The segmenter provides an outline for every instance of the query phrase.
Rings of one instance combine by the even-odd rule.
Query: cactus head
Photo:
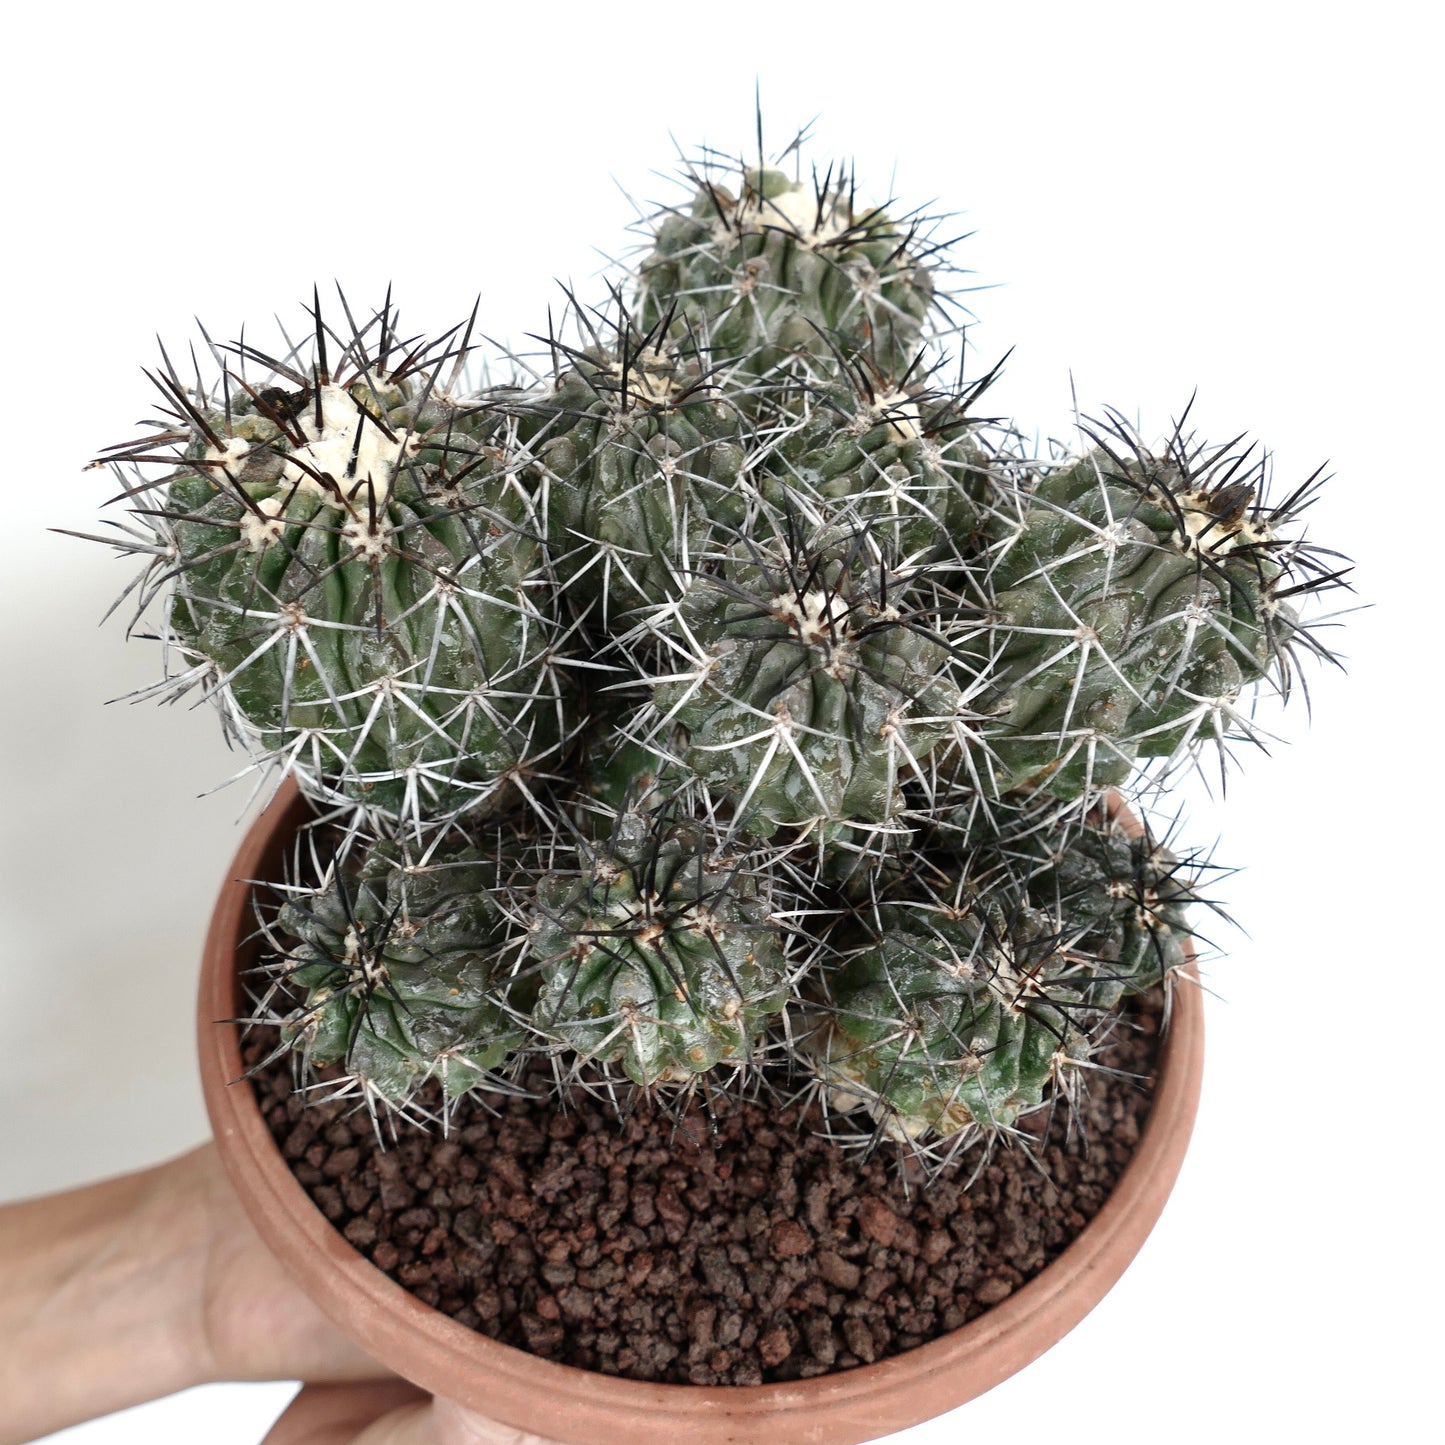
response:
[[[779,930],[769,917],[765,888],[744,858],[725,854],[705,827],[670,821],[665,808],[649,819],[634,813],[619,814],[606,844],[578,846],[575,867],[556,867],[538,880],[529,951],[542,984],[533,1023],[592,1063],[617,1064],[638,1084],[680,1083],[722,1065],[750,1063],[771,1015],[781,1011],[789,997]]]
[[[1250,685],[1264,681],[1286,697],[1299,651],[1330,655],[1294,613],[1292,599],[1339,584],[1320,552],[1287,532],[1308,497],[1315,479],[1277,507],[1264,500],[1265,460],[1225,448],[1203,449],[1176,429],[1161,455],[1151,454],[1117,418],[1113,427],[1096,431],[1090,454],[1041,475],[1020,495],[1015,518],[992,517],[994,641],[979,706],[991,719],[984,730],[999,791],[1039,786],[1060,797],[1092,798],[1098,788],[1126,783],[1141,759],[1189,757],[1202,744],[1253,733],[1241,696]]]
[[[851,819],[874,821],[890,818],[902,806],[901,785],[953,728],[960,696],[948,677],[949,651],[938,639],[941,614],[953,604],[933,587],[927,568],[895,567],[868,530],[803,532],[789,517],[771,538],[759,527],[717,559],[717,572],[699,576],[672,612],[659,612],[652,626],[672,638],[663,656],[667,674],[652,687],[658,727],[678,727],[686,736],[681,753],[704,787],[731,798],[738,817],[766,834],[770,826]]]
[[[839,957],[816,987],[814,1027],[805,1046],[835,1105],[866,1108],[884,1134],[897,1139],[954,1138],[954,1144],[1007,1133],[1024,1116],[1067,1088],[1111,1026],[1122,998],[1169,982],[1188,962],[1186,906],[1195,900],[1193,860],[1183,865],[1146,831],[1133,838],[1121,819],[1096,808],[1082,824],[1035,819],[1013,839],[976,823],[972,833],[986,842],[960,854],[955,839],[919,853],[913,870],[886,878],[868,913],[845,916],[831,941]]]
[[[744,512],[738,489],[746,451],[737,407],[694,348],[670,337],[662,321],[641,333],[619,300],[614,315],[584,317],[590,345],[574,348],[554,335],[549,341],[559,369],[548,394],[532,400],[523,428],[545,481],[545,512],[555,571],[574,610],[588,616],[590,625],[604,632],[631,611],[678,596],[696,557],[706,551],[715,523],[736,523]]]
[[[467,400],[451,390],[469,348],[452,333],[429,344],[401,338],[389,304],[340,343],[316,307],[310,360],[272,358],[239,344],[214,390],[186,387],[169,372],[158,377],[174,424],[164,433],[112,451],[107,460],[167,464],[166,478],[126,484],[147,529],[152,584],[166,591],[166,631],[176,651],[192,664],[174,679],[177,693],[199,684],[219,703],[232,731],[256,758],[276,761],[318,796],[344,798],[384,812],[439,817],[492,801],[513,776],[555,752],[564,734],[563,689],[548,652],[559,629],[542,581],[547,566],[525,473],[530,463],[503,395]]]
[[[1054,940],[1043,917],[1028,909],[1012,913],[993,896],[964,893],[951,904],[882,910],[878,933],[850,951],[828,980],[826,1017],[811,1041],[820,1077],[831,1087],[835,1104],[866,1106],[889,1137],[906,1138],[1008,1129],[1023,1112],[1038,1106],[1065,1061],[1079,1053],[1085,1040],[1040,981],[1054,958]]]
[[[982,534],[982,511],[992,501],[993,485],[987,455],[976,440],[971,408],[993,380],[993,373],[956,393],[933,388],[928,378],[895,380],[860,362],[836,376],[813,377],[804,371],[769,395],[771,447],[758,471],[758,491],[773,508],[797,510],[826,524],[864,526],[873,531],[891,556],[919,561],[963,560],[973,555]]]
[[[419,851],[401,841],[352,839],[330,859],[317,884],[292,883],[276,918],[277,957],[272,966],[272,1009],[286,1041],[313,1066],[340,1066],[344,1088],[399,1105],[410,1101],[428,1079],[438,1079],[449,1099],[495,1081],[494,1073],[531,1038],[524,1020],[536,989],[513,977],[510,939],[517,931],[504,903],[512,861],[496,851],[440,842]]]
[[[872,357],[885,372],[903,373],[917,354],[935,305],[934,246],[928,238],[933,219],[920,213],[894,215],[888,207],[860,203],[851,174],[840,167],[801,181],[774,167],[740,163],[724,167],[710,162],[686,174],[694,194],[683,208],[663,210],[653,224],[650,250],[639,269],[638,309],[646,325],[671,314],[704,340],[715,356],[746,362],[760,376],[798,354],[822,354],[832,347]]]

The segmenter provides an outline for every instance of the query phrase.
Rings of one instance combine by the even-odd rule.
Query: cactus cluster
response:
[[[447,1099],[517,1079],[540,1056],[564,1076],[660,1090],[805,1083],[863,1133],[945,1151],[1012,1132],[1021,1116],[1070,1095],[1128,995],[1174,981],[1186,965],[1203,864],[1142,830],[1122,801],[1207,746],[1247,734],[1250,689],[1287,693],[1301,654],[1329,656],[1297,608],[1340,573],[1294,526],[1316,482],[1273,504],[1259,453],[1200,445],[1179,426],[1153,450],[1114,414],[1082,426],[1084,448],[1037,457],[978,406],[994,374],[947,383],[956,313],[935,221],[862,196],[847,172],[802,173],[710,157],[686,171],[684,200],[647,219],[635,265],[591,305],[573,299],[549,339],[550,375],[479,387],[470,371],[476,316],[433,342],[403,335],[390,299],[361,318],[312,297],[308,342],[268,356],[249,343],[210,347],[216,379],[187,381],[164,360],[160,425],[107,453],[134,516],[109,540],[146,558],[137,596],[160,610],[172,692],[209,695],[256,767],[296,778],[318,818],[264,926],[269,946],[255,1017],[279,1025],[284,1046],[370,1102],[404,1108],[434,1079]]]

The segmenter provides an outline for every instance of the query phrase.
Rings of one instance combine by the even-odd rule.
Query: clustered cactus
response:
[[[148,559],[137,596],[161,608],[172,692],[208,695],[254,764],[295,778],[319,817],[265,926],[269,949],[255,1008],[307,1067],[336,1066],[340,1089],[405,1110],[434,1079],[447,1099],[516,1082],[541,1057],[564,1077],[659,1091],[810,1083],[835,1119],[945,1155],[1071,1093],[1127,996],[1173,981],[1185,965],[1203,866],[1136,825],[1114,789],[1154,787],[1203,748],[1249,734],[1249,689],[1288,690],[1300,654],[1328,655],[1295,607],[1340,574],[1291,528],[1316,480],[1272,506],[1261,454],[1199,445],[1180,426],[1152,450],[1114,413],[1081,425],[1086,448],[1039,457],[977,407],[991,379],[944,381],[954,319],[934,220],[862,201],[848,173],[811,176],[710,156],[686,171],[687,199],[649,219],[636,265],[592,306],[575,301],[549,339],[550,373],[478,388],[469,371],[476,317],[434,342],[403,336],[392,303],[343,324],[312,296],[308,341],[268,356],[247,343],[209,347],[220,374],[210,385],[162,367],[163,420],[141,440],[108,451],[134,516],[111,541]]]

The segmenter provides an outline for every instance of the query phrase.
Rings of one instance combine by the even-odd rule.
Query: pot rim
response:
[[[855,1445],[925,1421],[973,1399],[1027,1365],[1071,1330],[1117,1281],[1154,1226],[1182,1165],[1199,1100],[1203,1063],[1203,1004],[1199,987],[1175,988],[1152,1105],[1133,1156],[1103,1207],[1059,1256],[1005,1300],[953,1332],[873,1364],[793,1382],[740,1386],[697,1386],[629,1380],[543,1359],[474,1331],[418,1300],[353,1248],[315,1206],[276,1147],[250,1088],[242,1086],[239,1032],[240,974],[233,960],[253,942],[251,881],[277,878],[282,854],[309,808],[289,782],[250,827],[223,882],[205,943],[198,1006],[198,1041],[205,1102],[227,1175],[262,1238],[307,1294],[345,1333],[386,1366],[421,1387],[507,1424],[574,1445],[672,1445],[679,1439],[715,1445]]]

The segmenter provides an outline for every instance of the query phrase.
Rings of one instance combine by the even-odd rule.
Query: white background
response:
[[[46,527],[91,528],[107,481],[81,464],[146,412],[156,333],[183,351],[196,314],[226,337],[279,311],[293,323],[314,279],[375,303],[391,281],[412,328],[442,329],[481,299],[486,328],[513,343],[542,328],[559,277],[595,295],[598,253],[624,247],[627,199],[673,200],[674,145],[751,151],[756,77],[772,145],[817,115],[813,158],[855,157],[865,192],[961,212],[959,262],[975,271],[974,373],[1016,346],[994,408],[1046,433],[1069,434],[1071,377],[1084,411],[1114,403],[1157,436],[1198,387],[1194,418],[1205,435],[1263,434],[1283,490],[1328,460],[1336,477],[1311,520],[1312,536],[1355,555],[1362,611],[1338,634],[1350,672],[1312,671],[1313,722],[1301,700],[1266,720],[1290,741],[1231,779],[1227,809],[1197,800],[1190,835],[1246,869],[1223,890],[1247,928],[1210,967],[1209,1068],[1196,1140],[1166,1216],[1121,1286],[1046,1359],[955,1415],[895,1438],[915,1444],[1036,1429],[1079,1445],[1130,1439],[1428,1439],[1439,1350],[1438,1055],[1441,1049],[1438,843],[1441,325],[1439,41],[1421,4],[1095,4],[632,7],[154,3],[28,6],[7,30],[4,492],[0,541],[3,790],[0,1199],[58,1188],[167,1158],[207,1135],[191,1058],[192,976],[211,897],[237,841],[244,790],[196,798],[234,770],[210,713],[101,704],[155,676],[155,650],[95,623],[130,567]],[[280,1386],[214,1387],[65,1433],[66,1445],[253,1445],[291,1392]]]

